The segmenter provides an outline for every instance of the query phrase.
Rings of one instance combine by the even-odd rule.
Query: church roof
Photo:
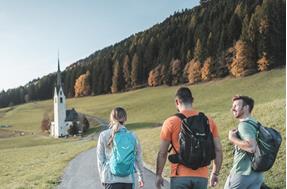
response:
[[[79,118],[78,114],[74,108],[71,109],[67,110],[66,111],[66,120],[64,121],[78,121],[79,119]]]

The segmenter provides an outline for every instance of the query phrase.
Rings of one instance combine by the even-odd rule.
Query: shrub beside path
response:
[[[104,189],[100,182],[99,175],[97,167],[96,148],[90,149],[90,150],[83,152],[77,156],[71,161],[70,161],[68,165],[65,169],[60,185],[58,185],[57,189]],[[142,189],[151,189],[155,188],[155,176],[154,172],[146,168],[148,166],[145,166],[144,171],[144,177],[145,185]],[[92,116],[87,116],[88,119],[93,119],[102,125],[102,129],[107,129],[107,123],[103,120],[99,118]],[[98,132],[97,134],[92,134],[82,139],[84,140],[96,140],[98,136]],[[163,189],[169,189],[169,182],[165,181]]]

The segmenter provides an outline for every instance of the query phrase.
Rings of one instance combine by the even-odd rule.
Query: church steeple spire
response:
[[[57,87],[60,87],[61,85],[61,75],[60,66],[59,55],[59,51],[58,53],[58,64],[57,77]]]

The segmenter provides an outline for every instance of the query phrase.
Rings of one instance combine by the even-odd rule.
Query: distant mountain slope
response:
[[[182,83],[195,83],[202,80],[208,80],[219,77],[224,77],[229,74],[236,77],[243,76],[285,65],[286,54],[285,33],[286,23],[285,0],[209,0],[196,7],[177,12],[161,23],[155,25],[149,29],[131,36],[115,44],[95,52],[88,57],[80,60],[67,67],[62,74],[65,94],[69,97],[113,93],[124,91],[146,86],[171,85],[176,85]],[[51,98],[55,81],[55,74],[52,73],[39,79],[33,80],[23,87],[0,92],[0,108],[33,100],[41,100]],[[74,88],[77,79],[84,74],[82,81]]]

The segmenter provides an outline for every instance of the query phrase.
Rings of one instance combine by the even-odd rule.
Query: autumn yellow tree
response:
[[[90,95],[91,91],[91,90],[89,82],[90,73],[88,70],[86,73],[79,76],[75,83],[74,87],[75,93],[75,97],[85,96]]]
[[[171,85],[176,85],[180,83],[181,77],[182,76],[181,71],[181,61],[178,59],[174,59],[176,60],[172,60],[170,64],[171,71],[171,75],[172,79],[171,77],[172,81],[171,79]]]
[[[230,66],[230,72],[233,76],[238,77],[242,76],[246,76],[256,72],[256,66],[255,62],[253,58],[253,49],[245,42],[241,40],[240,40],[236,42],[235,47],[235,56]]]
[[[120,80],[121,74],[121,67],[119,62],[117,60],[114,65],[113,72],[112,81],[111,92],[114,93],[119,92],[121,89],[121,78]]]
[[[123,61],[123,75],[125,84],[125,88],[128,89],[131,87],[131,75],[130,60],[128,55],[126,55]]]
[[[199,60],[195,58],[191,60],[186,67],[187,71],[186,69],[188,81],[189,84],[193,84],[197,82],[201,81],[201,64]]]
[[[149,72],[148,81],[148,85],[152,87],[152,86],[156,86],[159,84],[157,83],[156,82],[157,75],[160,73],[157,73],[155,69],[154,69]]]
[[[188,82],[188,74],[189,68],[191,64],[190,65],[191,60],[188,62],[187,62],[184,68],[183,73],[183,80],[184,82]]]
[[[138,55],[135,53],[132,59],[131,68],[131,83],[132,87],[134,87],[138,85],[139,83],[139,78],[140,70],[139,65],[140,67],[139,59]]]
[[[265,71],[271,68],[272,66],[272,59],[273,58],[269,57],[272,47],[271,48],[270,27],[270,21],[268,17],[267,16],[263,16],[263,18],[261,18],[259,26],[259,36],[261,40],[259,41],[258,48],[259,54],[260,59],[257,62],[257,66],[259,71]]]
[[[262,57],[257,61],[258,69],[260,71],[265,71],[269,69],[269,60],[266,53],[264,52]]]
[[[160,64],[155,68],[153,69],[149,72],[148,83],[149,86],[158,86],[164,83],[165,81],[166,74],[165,76],[166,69],[165,65],[161,64]]]
[[[202,68],[201,69],[201,79],[205,81],[211,80],[212,77],[215,77],[215,64],[212,58],[210,57],[208,57],[205,61]]]

